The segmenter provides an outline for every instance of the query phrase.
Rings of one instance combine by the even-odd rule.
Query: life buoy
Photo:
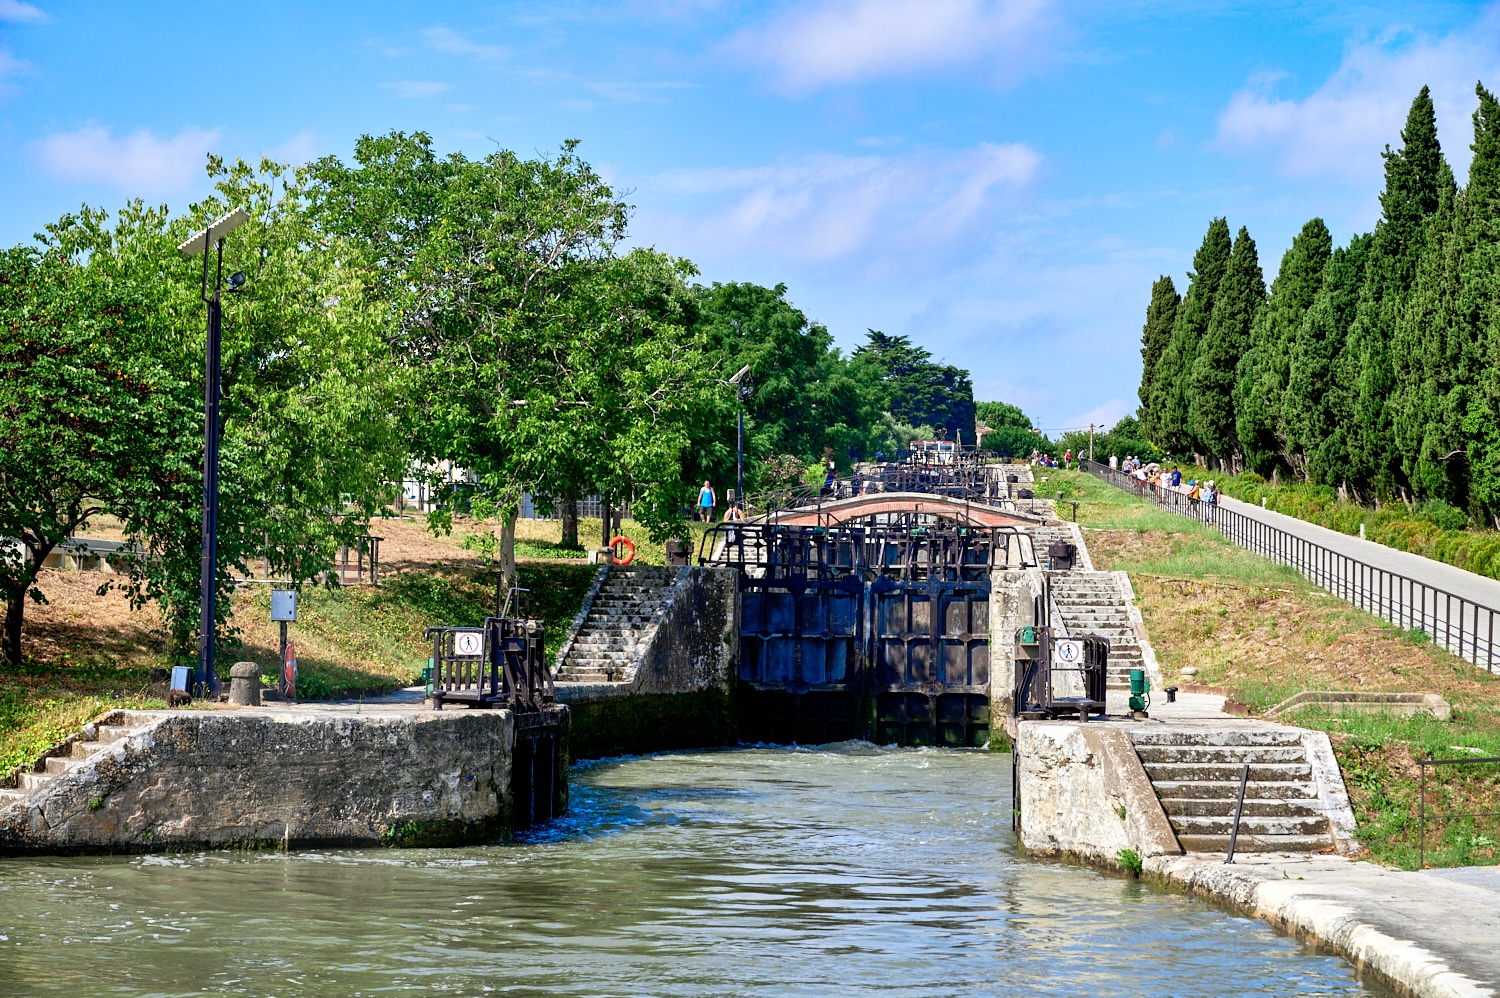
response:
[[[623,546],[625,550],[623,557],[617,552],[614,557],[614,563],[622,566],[632,564],[636,553],[634,543],[627,537],[622,535],[612,538],[609,546],[613,551]]]

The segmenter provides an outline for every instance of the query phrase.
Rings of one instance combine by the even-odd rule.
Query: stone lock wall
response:
[[[1119,852],[1131,848],[1142,858],[1181,854],[1181,849],[1127,732],[1106,722],[1080,723],[1040,721],[1020,721],[1015,747],[1018,770],[1021,846],[1031,855],[1080,859],[1101,866],[1119,866]]]
[[[509,710],[386,713],[242,711],[128,712],[136,729],[23,801],[0,811],[0,852],[136,851],[221,844],[444,844],[489,840],[506,834],[515,719]]]

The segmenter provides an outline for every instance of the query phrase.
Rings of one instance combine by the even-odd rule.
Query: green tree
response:
[[[0,536],[11,539],[0,544],[0,596],[7,606],[0,654],[8,665],[20,664],[25,601],[47,602],[38,580],[43,561],[94,515],[123,513],[134,490],[150,488],[154,477],[190,474],[191,470],[159,435],[162,429],[180,424],[183,387],[139,347],[155,314],[150,286],[130,281],[111,281],[80,258],[72,238],[79,225],[75,216],[52,226],[45,250],[22,246],[0,253],[0,483]],[[97,222],[99,214],[85,210],[86,221]]]
[[[1293,470],[1306,480],[1334,486],[1348,482],[1347,435],[1353,427],[1354,387],[1346,343],[1357,309],[1373,236],[1366,234],[1354,237],[1348,246],[1335,249],[1324,269],[1321,286],[1296,331],[1292,346],[1287,388],[1282,401],[1281,424],[1286,435],[1286,457]]]
[[[1051,453],[1053,449],[1051,442],[1035,428],[1034,423],[1019,407],[1002,402],[981,402],[976,404],[977,418],[988,427],[981,441],[981,447],[1004,457],[1026,457],[1034,451]]]
[[[1460,309],[1480,369],[1460,429],[1467,448],[1471,511],[1479,519],[1500,528],[1500,105],[1493,94],[1480,85],[1475,85],[1480,103],[1474,114],[1473,156],[1463,199],[1467,215],[1466,230],[1471,241],[1463,272]]]
[[[1159,444],[1170,453],[1192,452],[1198,444],[1188,426],[1187,380],[1197,356],[1200,340],[1207,331],[1219,286],[1227,271],[1232,250],[1232,243],[1226,219],[1214,218],[1199,249],[1195,254],[1188,289],[1174,319],[1172,335],[1163,351],[1154,377],[1148,423],[1159,438]]]
[[[863,371],[864,379],[876,381],[884,391],[883,407],[898,419],[914,426],[928,425],[943,433],[946,439],[958,439],[960,435],[973,436],[975,423],[975,406],[969,371],[951,366],[934,363],[929,351],[912,344],[907,336],[891,336],[875,330],[868,330],[867,341],[854,351],[851,367]]]
[[[1238,363],[1249,349],[1252,324],[1265,299],[1265,288],[1256,248],[1246,229],[1242,227],[1235,238],[1226,272],[1216,294],[1209,324],[1200,342],[1187,384],[1189,431],[1211,457],[1216,457],[1226,471],[1240,463],[1241,448],[1236,429],[1234,398]]]
[[[1268,476],[1274,465],[1286,462],[1286,432],[1282,422],[1283,404],[1297,332],[1322,283],[1322,275],[1332,252],[1332,239],[1322,219],[1316,217],[1305,224],[1284,255],[1264,307],[1256,315],[1251,331],[1249,348],[1239,361],[1235,394],[1236,430],[1248,467]]]
[[[1171,277],[1162,275],[1153,283],[1142,334],[1142,378],[1138,392],[1140,417],[1145,432],[1154,436],[1159,435],[1159,428],[1154,425],[1150,404],[1161,358],[1170,341],[1177,311],[1181,301]]]
[[[1397,388],[1392,351],[1393,330],[1414,282],[1426,230],[1426,221],[1452,193],[1453,179],[1438,142],[1434,108],[1428,88],[1424,87],[1414,100],[1402,133],[1402,150],[1385,149],[1385,188],[1381,195],[1382,217],[1377,224],[1358,311],[1349,335],[1348,349],[1358,361],[1353,433],[1344,460],[1359,485],[1378,493],[1390,493],[1403,485],[1402,462],[1393,430],[1393,408],[1387,403]]]
[[[717,358],[721,378],[726,379],[747,365],[746,433],[747,473],[754,480],[757,464],[778,455],[793,454],[805,461],[818,458],[829,449],[840,462],[874,449],[869,444],[871,429],[879,426],[884,401],[880,386],[861,378],[841,356],[826,328],[813,322],[787,300],[785,284],[769,288],[747,283],[716,284],[698,288],[698,318],[693,331],[704,336],[708,348]],[[732,471],[732,461],[718,473],[725,476]]]

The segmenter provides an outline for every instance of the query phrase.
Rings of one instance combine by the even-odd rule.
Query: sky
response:
[[[1323,217],[1340,243],[1376,223],[1385,144],[1396,145],[1409,103],[1423,84],[1434,90],[1442,144],[1461,181],[1467,171],[1475,81],[1500,87],[1500,5],[1471,3],[1073,2],[1066,0],[627,0],[621,2],[133,4],[0,0],[0,242],[13,246],[83,203],[111,209],[135,197],[181,210],[207,192],[206,154],[297,163],[326,154],[348,157],[359,135],[423,129],[441,152],[551,154],[569,138],[634,208],[629,240],[693,260],[705,282],[785,283],[789,299],[852,350],[871,328],[905,336],[972,374],[977,399],[1017,403],[1046,431],[1107,424],[1136,408],[1141,327],[1152,280],[1167,273],[1184,292],[1192,256],[1213,216],[1249,228],[1269,283],[1290,240],[1309,217]]]

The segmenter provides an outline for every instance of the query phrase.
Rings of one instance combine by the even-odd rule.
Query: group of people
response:
[[[694,511],[694,519],[703,522],[714,522],[714,510],[717,504],[716,493],[709,481],[705,480],[700,490],[697,505]],[[745,518],[744,511],[731,488],[730,500],[723,517],[723,522],[743,522]]]
[[[1181,470],[1175,466],[1168,470],[1157,464],[1144,465],[1135,457],[1127,457],[1123,463],[1119,463],[1116,456],[1112,455],[1110,461],[1111,468],[1128,474],[1137,482],[1142,491],[1148,486],[1156,490],[1158,501],[1166,503],[1171,492],[1184,496],[1191,505],[1192,514],[1206,522],[1213,522],[1214,512],[1220,500],[1220,493],[1214,480],[1198,481],[1192,478],[1184,482]]]

